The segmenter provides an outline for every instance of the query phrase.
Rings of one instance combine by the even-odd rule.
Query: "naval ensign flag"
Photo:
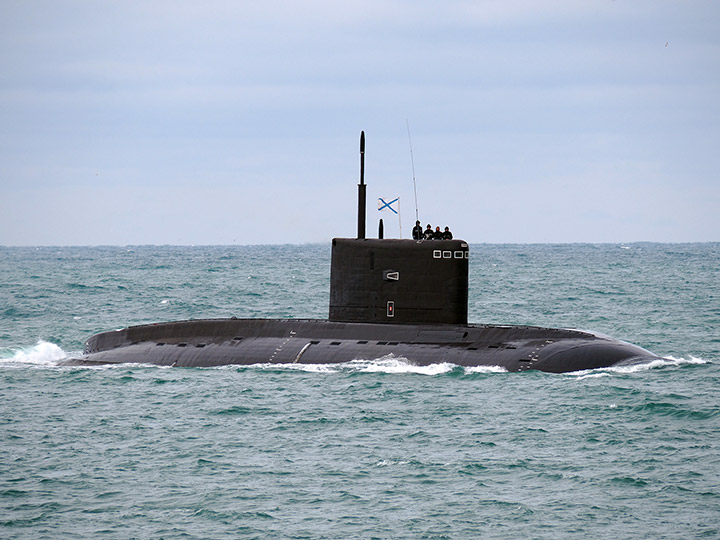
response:
[[[400,233],[400,237],[402,238],[402,230],[400,213],[400,209],[399,196],[393,199],[388,201],[382,198],[378,198],[378,211],[384,211],[386,210],[391,212],[398,216],[398,220]]]

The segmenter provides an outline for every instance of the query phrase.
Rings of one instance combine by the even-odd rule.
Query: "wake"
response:
[[[41,340],[35,346],[18,349],[5,349],[4,354],[0,352],[0,364],[21,366],[25,365],[36,366],[56,366],[58,362],[68,357],[68,354],[60,347],[52,343]]]
[[[661,369],[671,367],[680,367],[684,365],[696,365],[709,364],[709,361],[691,355],[687,358],[676,358],[671,356],[660,358],[647,362],[628,365],[620,365],[590,370],[584,370],[563,374],[575,378],[579,380],[590,378],[608,377],[615,375],[622,375],[639,373],[657,369]]]

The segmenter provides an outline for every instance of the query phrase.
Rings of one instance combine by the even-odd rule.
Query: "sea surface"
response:
[[[665,358],[648,365],[565,374],[508,373],[498,369],[467,369],[443,363],[419,369],[398,357],[365,358],[343,365],[305,367],[273,365],[187,369],[131,365],[93,368],[57,366],[63,357],[79,354],[88,335],[133,324],[204,317],[327,318],[330,247],[321,245],[178,247],[165,246],[0,248],[0,539],[415,539],[720,538],[720,244],[637,244],[619,245],[471,245],[469,321],[590,329],[642,346]]]

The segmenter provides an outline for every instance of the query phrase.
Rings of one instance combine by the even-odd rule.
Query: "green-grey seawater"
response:
[[[0,249],[0,538],[317,539],[720,538],[720,243],[706,244],[549,245],[471,245],[470,321],[504,324],[529,324],[590,329],[640,345],[667,359],[648,365],[561,375],[464,368],[443,364],[418,369],[395,357],[369,358],[338,366],[262,366],[188,369],[129,366],[94,368],[58,367],[60,358],[80,351],[89,334],[130,324],[201,317],[327,317],[330,254],[327,246],[23,248]]]

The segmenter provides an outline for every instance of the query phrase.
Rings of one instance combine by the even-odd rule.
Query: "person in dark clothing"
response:
[[[437,226],[435,231],[433,234],[433,239],[436,240],[442,240],[443,238],[443,234],[439,226]]]
[[[427,227],[424,232],[424,239],[427,240],[433,239],[434,235],[434,233],[430,224],[428,224]]]
[[[413,229],[412,230],[412,238],[415,240],[421,240],[423,237],[423,230],[420,224],[420,221],[416,221],[416,223]]]
[[[449,231],[449,227],[446,226],[444,231],[443,234],[443,239],[446,240],[452,240],[453,238],[453,236],[450,230]]]

